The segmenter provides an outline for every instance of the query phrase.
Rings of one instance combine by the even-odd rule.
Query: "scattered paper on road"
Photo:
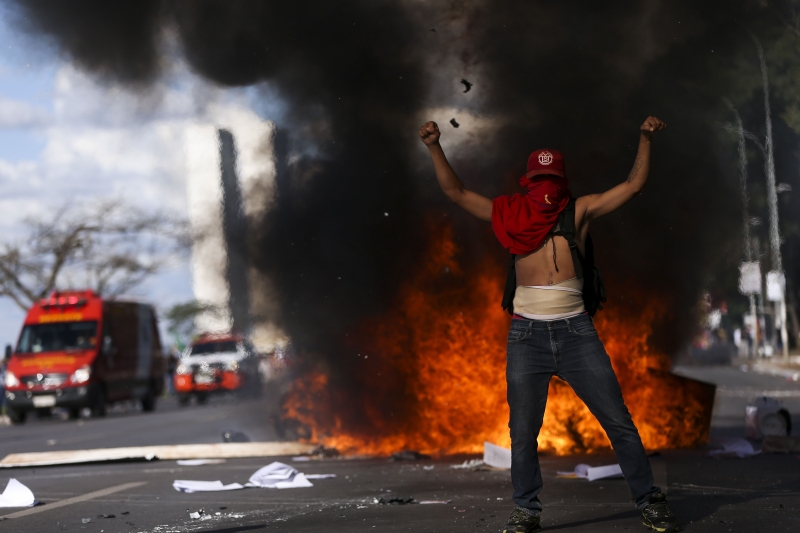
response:
[[[187,460],[178,460],[176,464],[183,466],[197,466],[213,464],[221,464],[227,461],[224,459],[189,459]]]
[[[485,464],[496,468],[509,469],[511,468],[511,450],[488,442],[484,442],[484,456],[483,460]]]
[[[37,503],[31,490],[23,484],[12,477],[8,483],[4,491],[0,496],[0,507],[31,507]]]
[[[623,477],[620,465],[618,464],[612,464],[614,465],[609,465],[597,467],[592,467],[588,468],[586,480],[591,481],[600,479],[617,478]]]
[[[473,459],[469,460],[465,460],[463,464],[450,465],[450,469],[475,469],[481,467],[485,465],[484,461],[480,459]]]
[[[307,487],[313,486],[302,473],[290,466],[279,462],[274,462],[256,471],[250,478],[247,486],[253,486],[265,488],[279,488],[277,489]]]
[[[585,464],[578,464],[573,471],[557,471],[558,477],[572,479],[586,479],[589,481],[603,479],[623,477],[621,467],[617,464],[595,467]]]
[[[234,483],[224,486],[221,481],[177,480],[173,482],[173,486],[176,490],[189,493],[194,492],[202,492],[235,490],[252,487],[259,488],[271,488],[280,489],[314,487],[308,479],[324,479],[335,478],[337,474],[318,474],[306,475],[283,463],[273,462],[252,474],[247,484]]]
[[[720,449],[710,450],[707,454],[713,457],[725,457],[748,458],[760,454],[761,450],[755,450],[751,442],[745,439],[739,438],[730,438],[726,439],[723,439],[715,443]]]
[[[562,478],[566,478],[573,479],[579,478],[586,479],[588,470],[591,466],[587,464],[578,464],[573,471],[557,471],[557,476]]]
[[[221,481],[176,480],[172,483],[174,488],[179,491],[188,493],[199,492],[212,492],[219,491],[238,490],[244,488],[244,486],[238,483],[223,485]]]

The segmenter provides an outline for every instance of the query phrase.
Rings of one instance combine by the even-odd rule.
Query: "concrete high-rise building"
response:
[[[269,312],[273,307],[269,283],[247,262],[248,221],[258,221],[272,201],[276,167],[272,148],[273,124],[262,120],[249,110],[236,107],[222,107],[212,112],[212,120],[190,126],[185,133],[186,179],[189,217],[194,236],[191,263],[194,298],[200,303],[212,305],[215,310],[198,315],[194,324],[199,332],[222,332],[234,329],[248,333],[259,349],[266,350],[284,342],[283,336],[269,321]]]

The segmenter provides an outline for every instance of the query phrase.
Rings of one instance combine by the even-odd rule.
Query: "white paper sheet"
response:
[[[274,462],[253,473],[249,479],[249,485],[261,487],[272,487],[281,482],[291,481],[300,473],[294,468],[281,462]]]
[[[592,481],[600,479],[623,477],[620,466],[617,464],[595,467],[585,464],[578,464],[573,471],[558,471],[557,475],[562,478],[585,479]]]
[[[707,454],[714,457],[728,457],[747,458],[761,453],[761,450],[755,450],[752,445],[748,440],[739,438],[729,438],[727,439],[723,439],[717,443],[722,449],[712,450]]]
[[[618,464],[612,464],[614,465],[609,465],[597,467],[592,467],[588,468],[587,475],[586,477],[588,481],[592,481],[600,479],[615,478],[623,477],[620,465]]]
[[[485,464],[496,468],[511,469],[511,450],[488,442],[484,442],[484,456],[483,460]]]
[[[4,491],[0,496],[0,507],[30,507],[36,504],[36,501],[32,492],[29,488],[12,477],[8,483]]]
[[[176,480],[175,480],[172,485],[176,490],[187,493],[200,492],[224,491],[244,489],[244,486],[238,483],[223,485],[221,481]]]
[[[314,487],[308,479],[322,479],[335,478],[337,474],[319,474],[307,476],[288,465],[278,462],[273,462],[252,474],[248,483],[243,485],[236,483],[224,485],[219,481],[175,480],[172,485],[176,490],[184,492],[201,492],[235,490],[253,487],[283,489],[293,488]]]
[[[213,464],[221,464],[227,461],[224,459],[189,459],[187,460],[178,460],[176,464],[183,466],[197,466]]]
[[[587,478],[588,470],[592,467],[587,464],[578,464],[573,471],[557,471],[557,475],[560,477],[569,478]]]

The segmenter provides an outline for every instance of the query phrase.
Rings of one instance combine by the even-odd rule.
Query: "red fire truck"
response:
[[[154,411],[157,397],[163,391],[166,362],[163,356],[154,309],[149,305],[136,302],[103,299],[90,290],[82,291],[57,292],[35,304],[28,312],[16,347],[8,362],[5,380],[6,412],[13,424],[23,423],[28,412],[48,413],[54,407],[67,408],[70,418],[77,418],[83,408],[89,408],[93,416],[103,416],[109,403],[132,399],[140,399],[143,411]]]

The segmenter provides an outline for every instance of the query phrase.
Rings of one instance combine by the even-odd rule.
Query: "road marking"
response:
[[[32,508],[1,516],[0,520],[19,518],[25,516],[38,513],[65,506],[101,497],[144,485],[148,482],[145,481],[140,482],[132,482],[119,485],[67,499],[61,500],[41,506],[37,506]]]

